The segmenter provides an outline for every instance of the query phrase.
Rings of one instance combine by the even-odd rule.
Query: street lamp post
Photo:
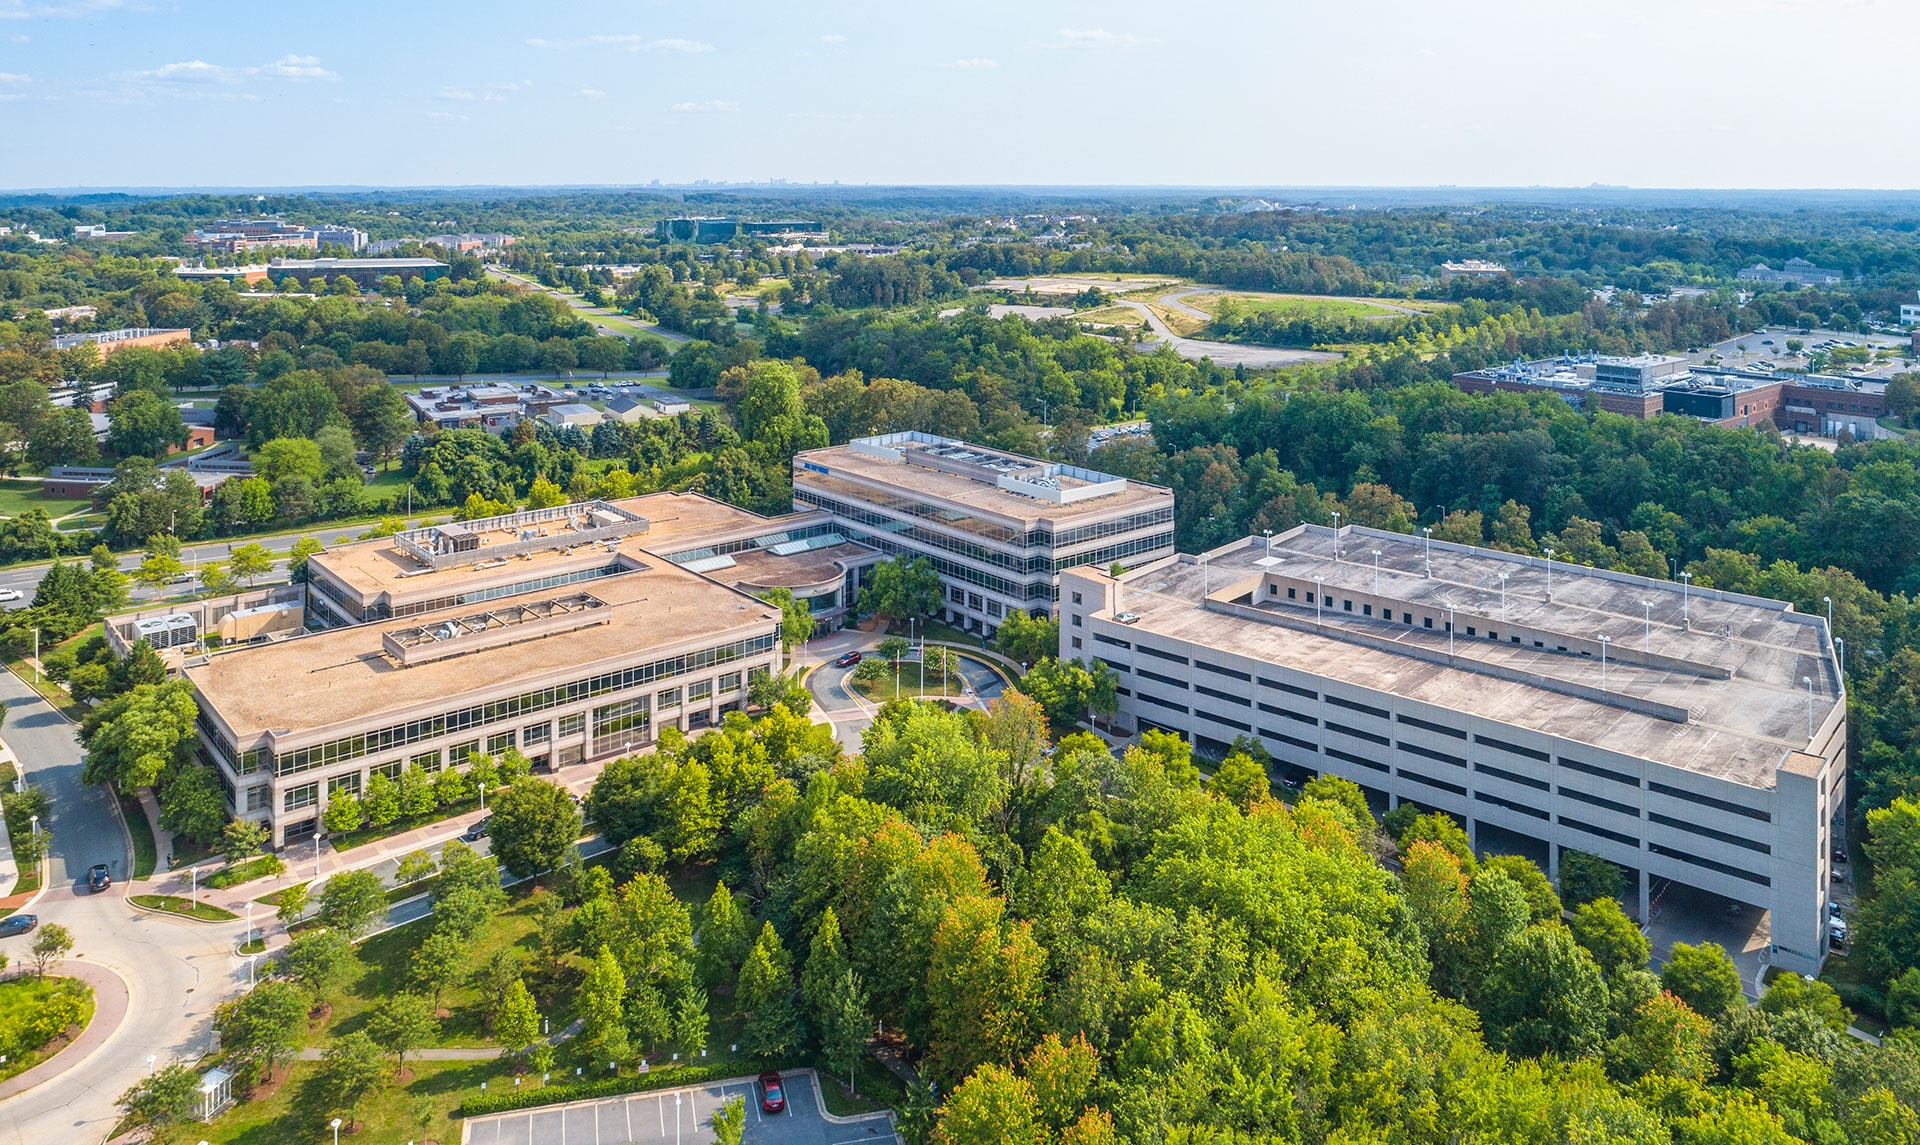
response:
[[[1272,529],[1264,529],[1263,534],[1265,538],[1265,554],[1266,558],[1271,559],[1272,555],[1271,548],[1271,542],[1273,531]]]
[[[1832,630],[1833,620],[1833,604],[1831,596],[1822,596],[1826,606],[1826,615],[1829,632],[1830,634]]]
[[[1337,564],[1340,559],[1340,519],[1343,514],[1339,511],[1332,511],[1331,515],[1334,522],[1334,559]]]
[[[1316,626],[1320,626],[1322,610],[1324,602],[1323,578],[1317,575],[1314,579],[1316,586],[1315,600],[1316,606]]]
[[[157,1060],[157,1055],[149,1054],[146,1059],[148,1067],[148,1076],[152,1077],[154,1070]]]
[[[1602,691],[1606,692],[1608,688],[1608,665],[1607,656],[1611,637],[1603,634],[1598,637],[1601,645],[1602,683]]]
[[[1425,549],[1424,557],[1425,573],[1428,577],[1432,577],[1431,552],[1431,527],[1422,527]]]
[[[1552,559],[1556,551],[1553,547],[1545,548],[1546,560],[1546,597],[1548,602],[1552,602]]]
[[[1381,554],[1381,550],[1375,549],[1370,551],[1373,559],[1373,591],[1376,596],[1379,594],[1379,561]]]
[[[339,1131],[343,1123],[341,1118],[336,1117],[331,1120],[330,1125],[333,1131],[334,1145],[338,1145],[339,1135]]]
[[[1683,622],[1690,629],[1690,583],[1694,575],[1690,572],[1682,571],[1679,576],[1683,583]]]
[[[1803,678],[1803,683],[1807,689],[1807,735],[1810,742],[1812,740],[1814,729],[1814,695],[1813,682],[1810,676]]]
[[[1844,684],[1846,650],[1846,645],[1844,639],[1839,638],[1835,638],[1838,656],[1838,667]]]

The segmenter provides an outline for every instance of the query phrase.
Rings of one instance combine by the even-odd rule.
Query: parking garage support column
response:
[[[1548,841],[1548,879],[1557,887],[1559,883],[1560,848],[1558,844]]]
[[[1638,871],[1638,920],[1643,927],[1650,923],[1650,879],[1648,871],[1643,862]]]

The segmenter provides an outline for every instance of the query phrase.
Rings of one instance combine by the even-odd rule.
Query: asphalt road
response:
[[[671,343],[683,343],[689,341],[689,336],[665,330],[655,325],[641,323],[630,317],[602,307],[594,306],[577,296],[542,285],[536,280],[489,265],[486,269],[489,274],[548,294],[560,300],[594,324],[598,333],[631,339],[635,335],[627,324],[639,327],[649,334]],[[611,326],[603,324],[594,319],[613,319],[622,325]]]
[[[1208,357],[1218,365],[1226,366],[1245,365],[1251,367],[1285,366],[1304,362],[1340,360],[1341,355],[1330,352],[1277,348],[1185,338],[1175,334],[1147,305],[1122,299],[1116,304],[1128,306],[1140,313],[1155,336],[1170,346],[1183,357],[1195,360]]]
[[[212,1008],[246,983],[245,962],[232,954],[243,923],[214,925],[166,918],[136,910],[125,902],[125,881],[98,895],[85,891],[84,872],[93,862],[108,862],[123,877],[130,859],[124,832],[108,793],[81,783],[82,755],[69,723],[11,674],[0,672],[0,698],[7,710],[3,736],[20,759],[29,783],[46,790],[52,800],[49,888],[30,910],[45,924],[58,922],[73,932],[74,956],[120,977],[129,987],[129,1007],[119,1026],[56,1077],[0,1102],[0,1145],[43,1145],[47,1142],[103,1143],[120,1116],[114,1101],[146,1073],[148,1054],[160,1064],[196,1060],[208,1045]],[[31,937],[5,939],[0,948],[16,963],[26,958]]]

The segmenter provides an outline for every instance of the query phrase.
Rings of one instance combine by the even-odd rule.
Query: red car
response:
[[[759,1082],[762,1088],[762,1108],[765,1113],[776,1114],[783,1112],[786,1104],[782,1079],[777,1072],[769,1071],[760,1075]]]
[[[837,658],[834,662],[835,667],[848,667],[856,665],[864,658],[861,651],[850,651]]]

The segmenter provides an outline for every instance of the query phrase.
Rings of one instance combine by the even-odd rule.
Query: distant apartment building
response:
[[[1820,267],[1808,260],[1796,257],[1786,261],[1781,269],[1776,270],[1763,263],[1742,269],[1737,273],[1737,278],[1742,281],[1809,286],[1831,285],[1845,280],[1845,275],[1839,270]]]
[[[54,350],[74,349],[89,343],[94,344],[103,358],[124,350],[138,347],[157,348],[176,345],[184,346],[192,344],[191,330],[186,328],[150,328],[138,327],[91,333],[56,335],[50,340]]]
[[[1444,262],[1441,266],[1441,277],[1443,281],[1459,278],[1489,279],[1502,277],[1508,275],[1509,271],[1504,265],[1486,260],[1474,259]]]
[[[1900,307],[1900,324],[1904,326],[1912,326],[1920,323],[1920,303],[1902,303]]]
[[[792,465],[795,508],[829,511],[849,539],[889,553],[926,558],[940,574],[945,593],[943,618],[957,627],[991,636],[1012,610],[1050,616],[1056,599],[1059,570],[1079,565],[1135,565],[1173,552],[1173,495],[1168,489],[1085,468],[1042,461],[934,435],[904,431],[797,454]]]

